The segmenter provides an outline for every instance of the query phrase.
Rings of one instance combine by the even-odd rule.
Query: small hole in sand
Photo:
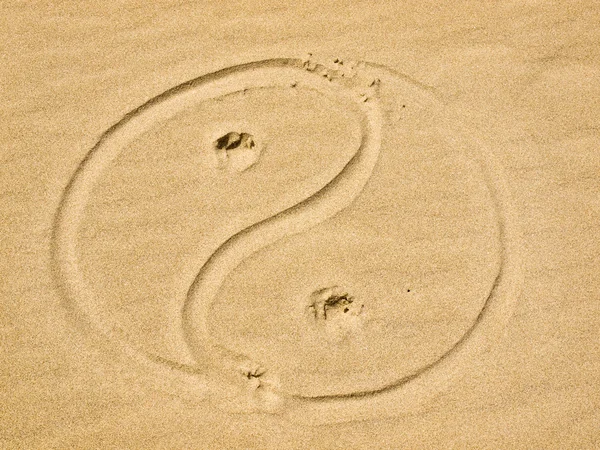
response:
[[[215,148],[219,150],[230,150],[238,148],[242,146],[249,148],[254,148],[255,144],[253,136],[247,133],[230,132],[216,140],[215,144]]]
[[[247,169],[253,165],[258,161],[260,154],[260,149],[255,140],[254,136],[245,132],[238,132],[232,131],[222,136],[213,142],[213,148],[217,161],[218,167],[227,169],[234,172],[241,172]]]

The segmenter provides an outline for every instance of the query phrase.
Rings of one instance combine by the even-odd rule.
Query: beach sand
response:
[[[600,448],[600,237],[600,8],[592,2],[338,2],[111,2],[14,3],[1,5],[1,20],[0,243],[2,322],[0,448],[346,448]]]

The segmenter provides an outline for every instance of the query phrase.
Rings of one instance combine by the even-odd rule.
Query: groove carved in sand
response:
[[[188,383],[199,386],[199,392],[215,393],[217,403],[232,411],[248,412],[257,411],[277,412],[297,420],[313,422],[347,420],[387,412],[408,410],[425,398],[443,388],[472,356],[493,341],[510,314],[519,289],[519,247],[518,230],[500,169],[489,154],[473,155],[480,161],[496,206],[502,246],[502,265],[484,306],[475,322],[459,342],[439,359],[413,374],[385,386],[363,391],[336,395],[306,396],[287,391],[268,368],[246,356],[235,352],[213,339],[208,328],[209,309],[226,276],[245,259],[257,251],[285,237],[302,232],[328,219],[350,205],[367,183],[378,160],[385,118],[378,98],[381,88],[407,82],[405,78],[381,66],[365,63],[345,65],[337,59],[332,68],[307,60],[279,59],[256,62],[230,68],[201,77],[165,92],[132,112],[104,133],[79,167],[65,190],[55,221],[53,245],[56,276],[66,295],[70,309],[77,319],[126,350],[128,354],[148,365],[148,369],[166,378],[180,377]],[[115,159],[126,144],[140,134],[185,108],[207,99],[265,86],[305,87],[329,96],[342,97],[354,104],[361,117],[362,136],[359,148],[343,170],[323,188],[296,205],[248,227],[231,237],[218,248],[203,265],[188,292],[182,314],[182,332],[197,361],[195,366],[183,365],[133,346],[91,309],[78,308],[81,303],[93,303],[94,295],[84,281],[78,267],[76,236],[90,192],[106,167]],[[314,303],[316,319],[320,307],[324,313],[344,302],[326,303]],[[461,145],[461,134],[450,126],[447,139]]]

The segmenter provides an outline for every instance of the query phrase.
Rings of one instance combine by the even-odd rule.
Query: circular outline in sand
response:
[[[64,191],[55,219],[52,238],[53,268],[57,282],[64,293],[68,308],[78,322],[120,346],[129,356],[145,363],[158,375],[159,384],[172,388],[175,378],[201,397],[205,396],[207,390],[220,391],[219,383],[204,377],[202,368],[178,363],[142,350],[125,340],[98,315],[80,308],[81,298],[93,298],[78,270],[76,239],[88,195],[101,172],[114,160],[127,142],[159,121],[177,113],[187,106],[196,103],[195,91],[211,83],[216,93],[210,97],[218,97],[220,91],[239,87],[239,74],[257,69],[301,70],[303,62],[296,59],[280,58],[243,64],[202,76],[164,92],[128,114],[104,133],[79,166]],[[501,247],[502,263],[488,298],[477,319],[457,344],[439,359],[415,373],[379,390],[338,396],[291,398],[280,412],[287,418],[308,423],[316,423],[363,419],[383,414],[392,415],[412,410],[424,400],[441,391],[459,374],[464,364],[491,344],[502,330],[511,315],[521,287],[522,277],[520,257],[521,245],[517,216],[511,205],[509,189],[504,179],[502,169],[491,152],[479,143],[480,163],[497,210]],[[445,136],[457,145],[472,142],[474,138],[459,130],[455,123],[439,124],[446,132]],[[427,97],[431,97],[418,83],[383,66],[367,63],[368,67],[387,72],[387,77],[396,81],[400,80],[420,90]],[[107,145],[113,150],[106,152]]]

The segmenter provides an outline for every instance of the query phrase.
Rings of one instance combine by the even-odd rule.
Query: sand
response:
[[[1,206],[2,394],[0,448],[600,448],[600,353],[598,217],[600,213],[600,8],[593,3],[503,2],[488,5],[466,1],[443,3],[232,3],[121,2],[41,4],[14,2],[2,6]]]

